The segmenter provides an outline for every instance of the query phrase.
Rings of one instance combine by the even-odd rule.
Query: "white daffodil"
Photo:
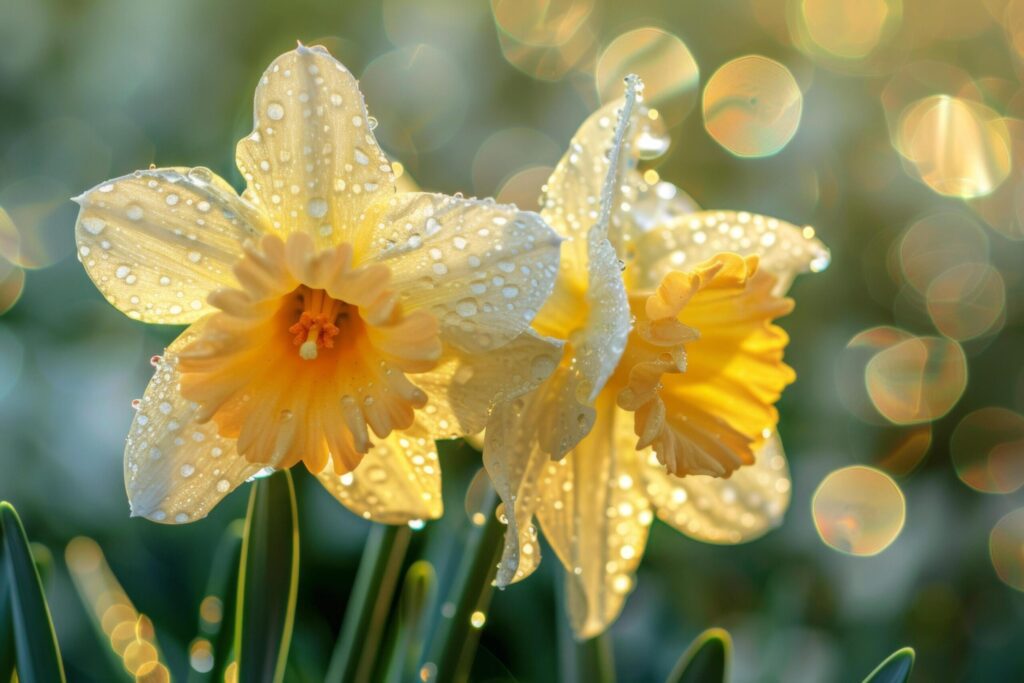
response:
[[[237,164],[248,186],[241,196],[206,168],[163,168],[140,171],[102,184],[79,197],[78,254],[88,273],[109,302],[131,317],[149,323],[190,325],[159,361],[130,429],[125,456],[125,478],[133,515],[176,524],[201,518],[230,491],[265,468],[288,468],[302,461],[343,504],[364,517],[390,523],[441,514],[440,473],[433,439],[479,431],[492,404],[533,387],[560,357],[560,345],[540,339],[528,327],[551,289],[558,265],[560,238],[535,214],[489,201],[422,193],[396,193],[392,167],[377,144],[355,77],[322,48],[301,46],[273,61],[255,91],[255,130],[237,144]]]
[[[776,430],[778,417],[774,404],[795,375],[781,360],[789,337],[771,321],[791,310],[792,301],[781,296],[797,273],[826,267],[829,253],[811,232],[771,218],[731,211],[693,212],[684,195],[665,183],[649,186],[636,169],[639,158],[664,153],[669,143],[657,128],[656,114],[637,102],[638,81],[628,78],[626,100],[601,109],[583,124],[545,186],[541,216],[566,239],[555,290],[532,324],[539,334],[565,341],[564,353],[551,377],[531,392],[498,406],[486,427],[484,456],[486,467],[503,501],[508,531],[497,583],[503,586],[529,575],[540,559],[533,517],[567,571],[569,612],[579,638],[602,632],[619,614],[644,550],[654,514],[689,536],[712,543],[737,543],[757,537],[778,524],[789,502],[790,481]]]

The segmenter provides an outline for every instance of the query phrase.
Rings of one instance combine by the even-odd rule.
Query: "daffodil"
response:
[[[149,323],[190,325],[154,362],[157,370],[137,408],[125,451],[125,477],[132,513],[160,522],[181,523],[201,518],[231,490],[266,468],[287,468],[302,462],[344,504],[365,518],[394,523],[441,514],[440,475],[434,439],[481,430],[492,403],[533,387],[560,352],[558,344],[540,339],[528,326],[553,286],[561,239],[535,214],[485,200],[396,191],[392,166],[379,147],[355,77],[323,48],[300,46],[270,64],[256,88],[254,131],[238,143],[236,160],[247,187],[241,194],[206,168],[154,168],[102,183],[77,199],[81,208],[76,230],[79,258],[105,298],[128,316]]]
[[[790,480],[776,430],[778,417],[774,404],[795,375],[782,359],[788,336],[771,321],[793,308],[783,293],[796,273],[827,266],[828,252],[809,230],[759,215],[727,211],[694,211],[683,194],[665,183],[648,183],[637,169],[639,159],[665,152],[667,139],[657,127],[656,113],[636,101],[637,82],[630,79],[625,100],[605,107],[584,123],[545,186],[541,216],[566,239],[555,290],[532,324],[539,334],[566,341],[563,354],[550,378],[533,391],[496,407],[485,431],[484,463],[503,501],[508,530],[497,581],[503,586],[527,576],[540,560],[534,517],[567,572],[567,597],[572,624],[579,638],[602,632],[618,615],[633,583],[654,514],[686,535],[711,543],[736,543],[758,537],[779,522],[789,502]]]

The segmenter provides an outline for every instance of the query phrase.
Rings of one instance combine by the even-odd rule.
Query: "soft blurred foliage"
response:
[[[385,148],[423,188],[532,202],[577,125],[633,70],[644,76],[674,140],[653,176],[679,184],[701,207],[749,210],[812,226],[833,251],[831,269],[796,281],[796,312],[781,322],[793,338],[786,358],[800,376],[781,401],[781,430],[794,476],[792,507],[782,528],[740,548],[703,545],[657,524],[633,594],[611,632],[621,680],[663,680],[691,638],[709,626],[727,627],[735,639],[734,681],[845,681],[861,677],[899,645],[918,650],[914,681],[1024,680],[1024,524],[1021,517],[1024,450],[1024,281],[1024,87],[1024,0],[635,0],[627,3],[590,0],[427,0],[251,2],[0,0],[0,497],[16,504],[31,538],[78,565],[92,591],[109,584],[132,629],[108,634],[160,654],[174,673],[184,674],[216,545],[231,521],[243,515],[247,492],[236,492],[205,521],[175,528],[129,519],[120,463],[132,406],[152,371],[149,361],[177,332],[133,323],[104,302],[74,258],[72,196],[110,177],[150,166],[206,165],[241,186],[233,161],[234,142],[251,128],[251,94],[263,67],[297,41],[324,44],[359,76]],[[319,681],[338,630],[368,525],[347,512],[304,473],[297,477],[303,551],[298,614],[288,680]],[[538,575],[495,596],[482,629],[480,679],[554,680],[558,671],[557,561],[549,551]],[[72,680],[103,680],[111,658],[61,563],[48,583],[55,624]],[[478,463],[467,449],[448,449],[443,456],[447,518],[414,534],[413,548],[453,557],[468,524],[462,497]],[[873,466],[892,476],[833,476],[812,509],[812,496],[827,474],[852,465]]]

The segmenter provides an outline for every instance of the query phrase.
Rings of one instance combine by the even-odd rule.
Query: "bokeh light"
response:
[[[0,191],[0,207],[4,208],[0,216],[0,257],[22,268],[35,269],[50,266],[69,254],[74,249],[66,227],[74,221],[75,207],[68,199],[71,195],[70,189],[57,181],[48,178],[36,177],[15,182]]]
[[[522,127],[514,127],[500,130],[490,135],[478,148],[471,167],[473,186],[475,192],[480,196],[491,196],[515,173],[531,166],[544,165],[554,165],[561,156],[561,149],[550,137],[535,129]]]
[[[913,424],[935,420],[947,414],[962,396],[967,383],[967,366],[965,354],[959,344],[949,339],[934,337],[911,337],[882,350],[872,357],[865,370],[865,379],[868,393],[875,408],[894,424]]]
[[[898,26],[902,13],[902,3],[898,0],[801,0],[799,17],[808,36],[818,47],[834,56],[849,59],[862,59],[873,51],[894,26]]]
[[[920,295],[926,296],[934,280],[953,268],[966,264],[985,264],[989,262],[989,240],[983,229],[968,214],[961,212],[946,211],[928,215],[916,221],[905,230],[898,244],[899,265],[904,278]]]
[[[816,529],[824,542],[831,547],[845,553],[861,556],[875,555],[883,551],[896,539],[903,527],[905,519],[905,501],[902,491],[890,476],[876,469],[863,466],[851,466],[831,472],[816,489],[812,501],[812,513]]]
[[[512,203],[525,210],[538,210],[540,201],[541,189],[553,171],[553,166],[533,166],[521,170],[511,176],[502,185],[496,195],[497,201],[503,203]]]
[[[1024,417],[1013,411],[998,407],[987,407],[971,412],[961,420],[951,436],[950,451],[958,477],[967,485],[980,492],[1005,494],[1018,490],[1024,483]]]
[[[4,314],[14,306],[20,298],[24,288],[25,280],[25,274],[23,269],[13,264],[0,255],[0,315]],[[0,221],[4,217],[0,213]]]
[[[449,141],[462,126],[467,104],[467,89],[460,65],[446,53],[432,46],[421,44],[400,48],[384,54],[372,61],[364,71],[361,83],[368,105],[386,123],[375,130],[375,134],[388,149],[397,153],[408,163],[415,154],[435,149]]]
[[[498,30],[499,45],[506,60],[522,72],[542,80],[559,80],[591,56],[596,43],[596,34],[590,23],[595,0],[491,0],[491,7]]]
[[[967,99],[945,95],[935,95],[916,102],[904,111],[899,126],[899,148],[908,161],[913,163],[921,180],[939,194],[964,198],[972,198],[990,194],[1007,178],[1011,168],[1011,140],[1005,121],[997,112],[982,104]]]
[[[986,264],[976,263],[965,263],[948,270],[934,279],[927,290],[926,299],[927,310],[937,329],[950,338],[963,341],[999,331],[1005,318],[1006,291],[1004,281],[998,270]]]
[[[1020,508],[1009,513],[999,520],[992,529],[989,540],[989,550],[992,563],[999,578],[1007,585],[1019,591],[1024,591],[1024,508]]]
[[[705,127],[710,135],[720,144],[735,155],[743,157],[760,157],[773,155],[785,147],[795,134],[800,123],[803,98],[799,85],[789,70],[779,62],[757,55],[736,58],[722,66],[708,80],[703,93],[703,112]]]
[[[691,111],[696,101],[699,72],[698,65],[685,43],[677,36],[655,27],[643,27],[628,31],[616,37],[604,50],[598,60],[595,73],[596,86],[602,102],[612,101],[622,96],[624,77],[635,73],[643,79],[645,100],[656,106],[670,124],[677,123]]]

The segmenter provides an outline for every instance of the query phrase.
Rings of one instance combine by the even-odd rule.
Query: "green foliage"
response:
[[[905,683],[909,680],[915,659],[915,652],[912,648],[904,647],[891,655],[885,660],[865,679],[864,683]]]
[[[428,634],[429,614],[437,589],[437,577],[433,567],[429,562],[421,560],[414,563],[406,573],[398,607],[398,616],[392,643],[390,659],[384,681],[391,683],[416,680],[423,651],[425,647]]]
[[[665,683],[723,683],[727,678],[732,648],[731,636],[724,629],[712,628],[700,634],[685,651]]]
[[[7,611],[13,630],[14,647],[19,680],[25,683],[52,683],[65,680],[63,665],[41,581],[23,526],[14,508],[8,502],[0,502],[0,524],[3,540],[3,569],[6,576]],[[4,629],[0,628],[0,636]]]
[[[335,647],[325,680],[329,683],[345,683],[368,680],[373,668],[373,655],[378,652],[381,638],[411,536],[411,530],[405,526],[374,524],[367,539],[353,589],[345,614],[340,636]]]
[[[238,680],[255,683],[278,683],[283,680],[294,621],[299,565],[299,545],[297,511],[293,481],[288,471],[281,471],[255,481],[250,497],[241,557],[238,585],[235,642],[238,670]]]
[[[201,606],[197,638],[205,638],[210,644],[214,659],[213,667],[206,673],[191,668],[188,679],[190,683],[203,683],[209,681],[223,681],[225,669],[231,661],[237,599],[237,586],[240,567],[241,550],[244,534],[244,525],[239,519],[227,528],[217,549],[208,581],[204,601],[211,599],[219,601],[220,619],[210,620]]]

